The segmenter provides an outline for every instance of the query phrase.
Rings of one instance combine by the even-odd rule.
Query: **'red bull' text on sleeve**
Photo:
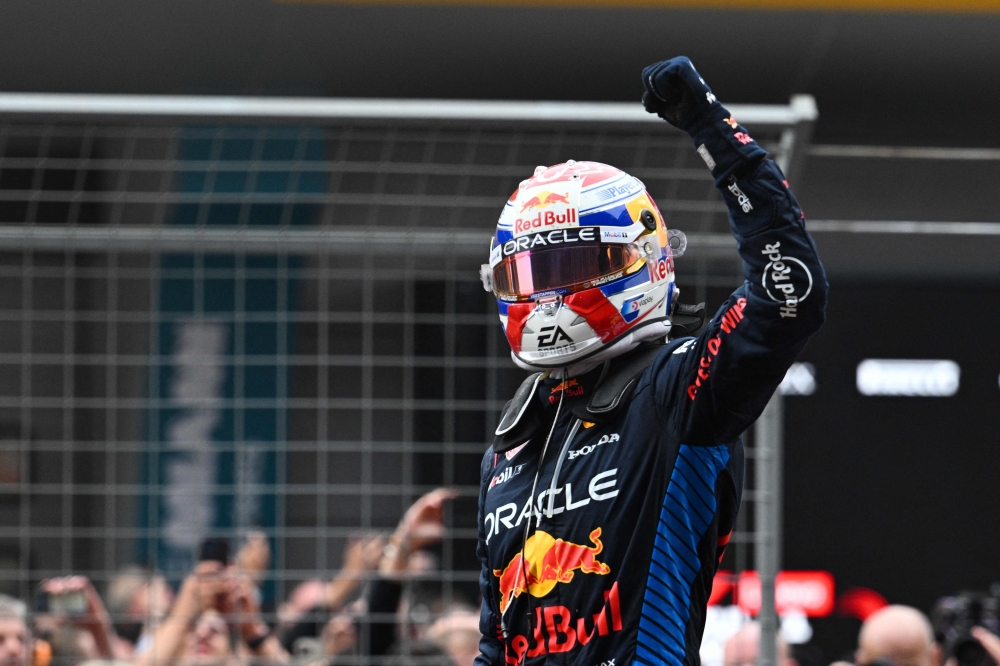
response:
[[[805,217],[779,167],[722,105],[717,103],[684,126],[709,166],[729,211],[729,222],[736,241],[746,280],[721,307],[696,340],[685,346],[674,371],[655,375],[660,383],[655,387],[661,406],[670,406],[670,421],[676,433],[690,443],[711,443],[733,440],[756,419],[811,335],[817,331],[824,321],[828,284],[814,244],[806,230]]]

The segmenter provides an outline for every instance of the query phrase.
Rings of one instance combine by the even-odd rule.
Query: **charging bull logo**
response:
[[[604,549],[600,538],[602,530],[599,526],[590,533],[589,538],[593,546],[580,545],[556,538],[540,529],[525,541],[523,561],[521,553],[517,554],[503,570],[492,570],[499,579],[500,599],[500,609],[503,613],[509,601],[526,592],[539,599],[550,593],[557,583],[568,583],[573,580],[576,570],[606,576],[611,570],[609,566],[595,559]]]
[[[555,192],[543,191],[532,197],[523,203],[520,210],[521,213],[537,208],[541,208],[558,203],[570,205],[569,195],[565,194],[560,194]]]

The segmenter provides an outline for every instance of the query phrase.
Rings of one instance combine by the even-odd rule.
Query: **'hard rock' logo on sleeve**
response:
[[[760,253],[768,257],[769,262],[764,269],[761,283],[767,294],[774,301],[782,304],[779,315],[783,318],[793,318],[797,316],[797,306],[810,295],[813,284],[812,275],[805,263],[794,257],[783,255],[780,250],[781,242],[766,245]]]

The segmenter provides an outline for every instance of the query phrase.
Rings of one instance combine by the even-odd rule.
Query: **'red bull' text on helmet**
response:
[[[570,161],[550,167],[538,167],[510,198],[501,214],[490,248],[490,262],[481,269],[484,287],[496,295],[501,322],[514,356],[521,364],[541,368],[561,368],[589,359],[630,334],[654,325],[661,336],[669,329],[669,316],[676,293],[673,258],[668,231],[661,215],[641,181],[613,167],[601,163]]]

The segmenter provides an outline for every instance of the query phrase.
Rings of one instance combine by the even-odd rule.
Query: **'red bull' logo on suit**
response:
[[[501,614],[513,600],[525,593],[538,598],[546,597],[559,583],[569,583],[574,580],[576,573],[603,575],[611,573],[611,567],[596,558],[604,549],[600,538],[602,531],[598,526],[589,535],[591,546],[578,544],[555,537],[539,529],[524,544],[524,558],[519,551],[503,570],[494,569],[493,573],[498,578],[501,595]],[[566,607],[560,605],[535,608],[538,620],[534,624],[533,644],[526,636],[514,635],[507,643],[506,663],[513,665],[521,662],[525,656],[533,657],[549,653],[567,652],[579,645],[585,645],[596,635],[603,636],[622,628],[617,581],[604,593],[605,605],[591,617],[577,617]]]

